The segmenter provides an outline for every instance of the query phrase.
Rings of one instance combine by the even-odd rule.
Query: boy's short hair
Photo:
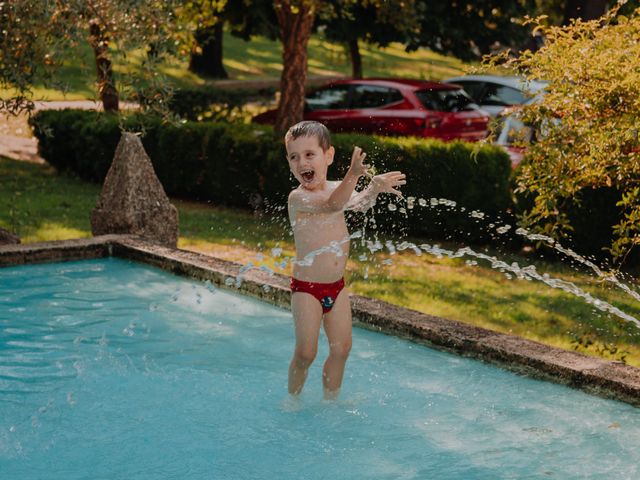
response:
[[[324,151],[328,150],[331,146],[331,142],[330,133],[326,126],[319,122],[315,121],[302,121],[289,128],[284,138],[285,143],[300,137],[310,136],[314,136],[317,138],[319,145],[322,149]]]

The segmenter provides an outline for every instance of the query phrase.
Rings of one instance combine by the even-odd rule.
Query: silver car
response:
[[[528,80],[524,77],[512,76],[480,75],[467,75],[447,79],[443,81],[461,86],[481,109],[489,113],[492,117],[496,117],[506,108],[524,104],[540,93],[547,86],[547,82]]]

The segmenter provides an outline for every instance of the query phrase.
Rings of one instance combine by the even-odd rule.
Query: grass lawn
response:
[[[362,43],[361,47],[364,75],[370,77],[401,77],[438,80],[463,73],[467,65],[457,59],[438,54],[426,49],[420,49],[411,53],[405,52],[401,44],[393,44],[383,50]],[[231,80],[278,80],[281,72],[282,50],[280,42],[258,37],[247,42],[227,33],[224,39],[224,64]],[[97,99],[95,64],[90,47],[84,43],[64,55],[65,61],[57,73],[54,86],[46,86],[40,82],[33,86],[34,99],[51,100],[68,100]],[[351,66],[343,46],[325,41],[320,35],[313,35],[309,44],[308,75],[316,77],[350,76]],[[167,82],[177,87],[192,87],[215,83],[188,72],[188,59],[184,58],[163,64],[160,69]],[[124,59],[119,55],[111,56],[116,74],[130,73],[137,68],[141,61],[141,52],[132,52]],[[9,95],[7,91],[0,90],[0,95]]]
[[[469,265],[462,259],[437,258],[426,254],[419,256],[408,250],[394,255],[377,253],[374,258],[363,261],[358,257],[366,252],[356,239],[348,266],[348,276],[352,291],[431,314],[459,320],[495,330],[511,333],[568,349],[576,348],[587,353],[613,359],[624,359],[632,365],[640,366],[640,330],[634,325],[599,311],[579,298],[536,282],[512,279],[486,265]],[[55,173],[51,167],[0,158],[0,226],[16,232],[27,242],[90,236],[89,216],[100,190],[99,186]],[[293,246],[286,219],[265,214],[257,216],[247,212],[184,201],[174,200],[180,214],[180,248],[195,250],[238,262],[269,266],[284,274],[289,274],[289,268],[277,264],[283,260],[272,255],[273,247],[282,247],[284,257],[293,255]],[[611,303],[630,315],[640,319],[640,303],[622,292],[563,265],[535,261],[537,271],[572,282],[598,298]],[[500,257],[509,263],[516,261],[522,266],[533,262],[511,254]]]

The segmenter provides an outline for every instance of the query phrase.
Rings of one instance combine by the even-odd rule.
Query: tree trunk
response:
[[[603,15],[606,11],[608,2],[607,0],[567,0],[565,7],[563,24],[565,25],[569,24],[570,20],[576,18],[580,18],[583,20],[589,20],[596,19]]]
[[[275,0],[275,8],[280,29],[280,35],[283,46],[283,67],[280,85],[280,100],[276,117],[275,130],[279,132],[284,132],[292,125],[302,120],[304,111],[305,89],[307,70],[307,47],[315,17],[315,11],[311,2],[307,0],[296,1],[292,12],[292,2],[288,0]]]
[[[91,21],[89,31],[90,34],[89,39],[90,44],[93,49],[95,58],[97,73],[97,83],[100,98],[103,104],[104,111],[109,112],[118,112],[119,108],[119,95],[115,85],[112,68],[112,64],[108,57],[108,35],[104,33],[97,21]]]
[[[352,64],[352,77],[355,79],[363,79],[362,59],[359,48],[358,41],[357,37],[353,37],[348,40],[349,52]]]
[[[215,78],[229,78],[223,64],[223,22],[221,21],[210,27],[196,30],[195,37],[196,43],[200,50],[200,52],[194,50],[191,54],[189,70],[195,73],[205,76]]]

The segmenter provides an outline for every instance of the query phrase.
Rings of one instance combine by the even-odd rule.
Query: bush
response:
[[[388,214],[389,197],[378,203],[375,219],[379,229],[421,236],[477,241],[486,239],[486,235],[470,215],[471,210],[480,210],[493,217],[503,214],[511,205],[509,185],[510,163],[506,154],[496,147],[458,142],[445,143],[436,140],[378,137],[340,133],[332,138],[336,151],[335,163],[330,169],[329,178],[340,179],[348,167],[353,146],[357,145],[363,148],[378,171],[401,170],[407,174],[408,182],[403,191],[405,198],[414,197],[416,206],[410,215]],[[282,139],[268,127],[240,124],[187,122],[179,125],[162,124],[159,120],[131,117],[123,122],[124,129],[144,129],[143,144],[167,193],[171,195],[235,207],[250,208],[262,205],[280,206],[285,204],[288,193],[295,185],[287,164]],[[44,158],[59,170],[70,171],[87,180],[101,182],[106,174],[120,135],[120,126],[117,117],[99,113],[65,110],[39,112],[33,120]],[[431,197],[454,200],[458,207],[453,209],[440,205],[433,208],[421,208],[419,202],[423,198],[428,204]],[[398,203],[398,209],[406,205]]]
[[[618,189],[611,187],[592,188],[588,187],[582,189],[572,198],[562,204],[562,210],[566,213],[570,228],[561,232],[553,232],[549,229],[550,225],[538,224],[539,230],[529,227],[531,232],[555,237],[563,247],[570,248],[582,256],[599,262],[604,261],[611,262],[612,258],[610,250],[615,225],[619,223],[623,216],[623,210],[617,203],[621,200],[622,194]],[[524,193],[520,192],[515,195],[514,216],[524,215],[534,207],[535,193]],[[636,252],[632,252],[623,260],[626,266],[640,265],[640,255]],[[545,252],[553,256],[561,256],[559,252],[554,250],[552,246],[540,246]],[[517,186],[514,181],[513,190]],[[514,178],[519,173],[515,171]]]

